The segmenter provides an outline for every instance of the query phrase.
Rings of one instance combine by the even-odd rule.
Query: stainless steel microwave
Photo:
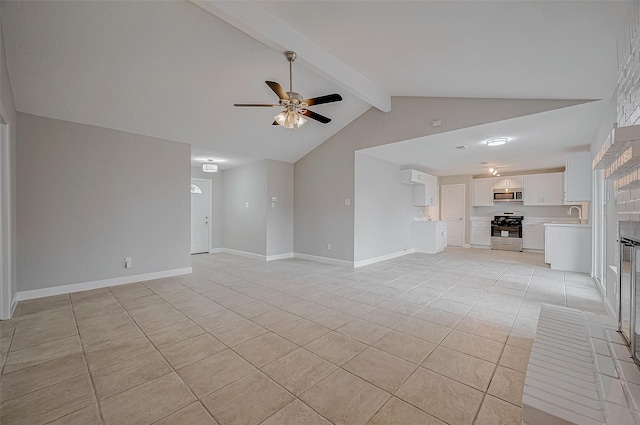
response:
[[[511,201],[522,201],[523,199],[522,195],[522,191],[514,190],[516,191],[507,191],[509,192],[501,191],[494,191],[493,196],[494,201],[502,201],[506,202]]]

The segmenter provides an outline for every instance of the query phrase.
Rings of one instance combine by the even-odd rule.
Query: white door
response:
[[[210,249],[209,247],[211,210],[211,181],[204,179],[192,179],[191,184],[191,253],[208,253]]]
[[[463,246],[464,241],[465,191],[465,184],[452,184],[450,185],[442,185],[442,221],[447,222],[447,245],[452,246]]]

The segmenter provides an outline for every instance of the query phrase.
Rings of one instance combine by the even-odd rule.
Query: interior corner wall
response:
[[[223,246],[228,249],[266,256],[267,202],[267,161],[256,162],[229,169],[224,171],[223,186],[224,211]]]
[[[98,127],[19,113],[18,118],[17,182],[18,291],[30,290],[187,268],[191,266],[190,249],[190,145]],[[132,268],[123,268],[124,258],[132,256]]]
[[[318,147],[295,163],[294,214],[294,249],[296,253],[326,257],[339,260],[354,261],[354,216],[353,203],[345,206],[345,199],[353,200],[355,181],[355,151],[362,149],[513,118],[580,104],[585,101],[506,99],[436,98],[416,97],[393,97],[391,111],[387,113],[371,108]],[[442,126],[431,127],[432,120],[442,120]],[[326,250],[329,242],[333,250]]]
[[[266,192],[267,206],[266,253],[267,257],[273,256],[293,254],[293,204],[294,182],[294,168],[293,164],[272,160],[267,160],[267,194]]]
[[[412,186],[401,183],[401,177],[400,166],[391,162],[382,160],[360,152],[355,153],[355,191],[354,214],[355,218],[354,257],[355,262],[396,254],[413,248],[411,237],[411,229],[415,208],[412,204],[413,194]]]
[[[10,231],[13,236],[9,242],[10,246],[11,268],[10,284],[11,295],[14,299],[17,289],[17,245],[16,241],[17,229],[16,190],[16,169],[17,127],[16,114],[13,94],[8,72],[2,28],[0,23],[0,103],[7,114],[9,122],[10,138],[9,146],[10,156],[9,160],[10,164],[11,188],[10,192],[11,216]]]
[[[211,232],[210,237],[210,248],[214,249],[223,247],[224,210],[224,181],[224,172],[222,171],[215,173],[207,173],[203,172],[201,167],[191,167],[191,178],[196,178],[205,179],[211,181],[211,207],[210,228]]]

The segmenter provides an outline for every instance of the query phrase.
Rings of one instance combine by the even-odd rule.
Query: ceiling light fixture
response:
[[[203,172],[213,173],[214,172],[218,172],[218,165],[213,163],[213,159],[207,159],[208,163],[203,164],[202,169],[203,167]]]
[[[495,169],[490,169],[490,171],[494,176],[498,175],[498,170],[494,168]]]
[[[298,128],[305,124],[307,120],[305,119],[303,115],[299,113],[292,109],[288,109],[280,113],[274,117],[275,121],[280,125],[284,127],[289,129]]]
[[[508,139],[506,138],[492,138],[494,139],[487,140],[485,143],[489,146],[498,146],[507,143]]]

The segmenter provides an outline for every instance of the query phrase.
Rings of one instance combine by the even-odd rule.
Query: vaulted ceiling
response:
[[[2,1],[0,15],[16,109],[22,112],[127,131],[192,144],[195,159],[213,156],[229,159],[223,169],[249,160],[269,158],[293,163],[372,107],[388,111],[391,96],[483,97],[557,99],[605,99],[588,107],[582,106],[532,117],[512,131],[525,133],[551,122],[555,130],[576,136],[563,138],[568,148],[588,144],[609,99],[613,94],[616,80],[616,40],[630,3],[621,1],[508,1],[342,2],[338,1],[222,2],[206,1],[120,2]],[[295,49],[300,57],[294,64],[293,89],[308,98],[335,92],[342,94],[344,102],[315,106],[314,110],[333,119],[327,126],[311,121],[295,132],[271,124],[277,109],[233,108],[233,103],[273,103],[277,97],[263,82],[270,79],[288,87],[288,65],[281,52]],[[482,137],[470,131],[460,137]],[[444,138],[438,142],[464,144]],[[580,132],[571,131],[581,124]]]

